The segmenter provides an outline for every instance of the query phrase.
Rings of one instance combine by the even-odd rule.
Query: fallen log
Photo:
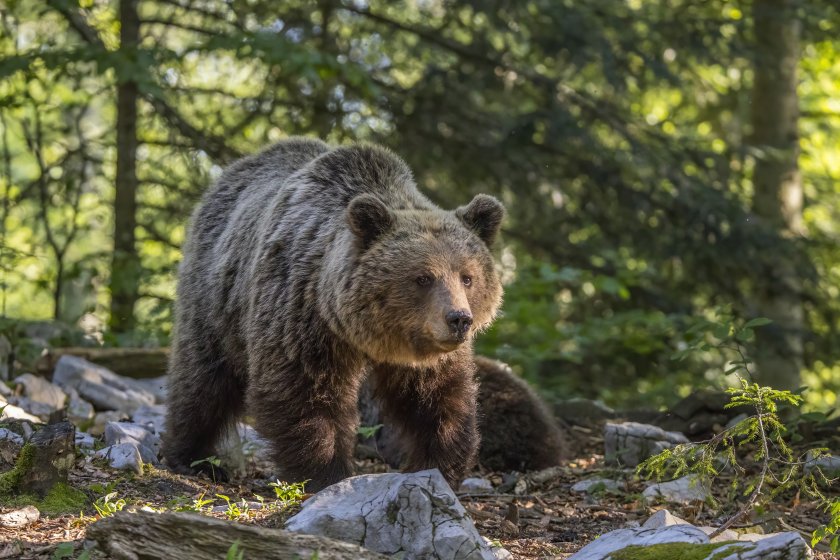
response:
[[[318,558],[322,560],[383,560],[389,557],[365,549],[357,545],[319,536],[294,533],[278,529],[270,529],[217,519],[193,513],[155,513],[142,511],[137,513],[121,512],[90,525],[87,530],[87,538],[95,540],[100,548],[115,560],[156,560],[162,558],[176,558],[180,560],[203,560],[207,558],[224,558],[234,542],[238,542],[238,550],[244,553],[244,558],[257,558],[269,560],[285,560],[291,558]]]
[[[50,377],[59,358],[63,355],[77,356],[104,367],[118,374],[135,378],[146,378],[162,376],[166,373],[169,354],[169,347],[155,348],[135,348],[66,347],[49,349],[44,355],[40,357],[35,365],[37,372],[43,376]]]

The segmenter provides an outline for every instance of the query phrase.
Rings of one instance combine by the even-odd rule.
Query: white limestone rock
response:
[[[2,408],[2,414],[0,414],[0,420],[23,420],[37,424],[41,424],[42,422],[40,418],[27,412],[22,408],[11,403],[0,397],[0,408]]]
[[[120,470],[130,470],[137,474],[142,474],[142,470],[143,462],[140,453],[136,444],[129,442],[125,442],[103,448],[94,454],[94,458],[102,458],[106,459],[111,467]]]
[[[581,493],[592,494],[600,492],[619,492],[624,488],[624,484],[612,479],[602,478],[592,478],[582,480],[574,484],[571,488],[572,491]]]
[[[22,396],[8,396],[8,402],[12,405],[16,406],[25,411],[25,412],[38,418],[40,422],[46,422],[50,416],[55,410],[51,405],[33,400],[28,397]]]
[[[513,556],[511,552],[503,547],[496,541],[495,543],[486,537],[482,537],[485,543],[490,549],[495,559],[496,560],[513,560]]]
[[[0,514],[0,527],[17,528],[25,527],[34,523],[40,519],[40,513],[38,509],[31,505],[27,505],[19,509]]]
[[[25,373],[15,378],[13,382],[23,387],[23,395],[32,401],[48,406],[50,412],[62,409],[67,399],[67,394],[57,385],[42,377],[36,376],[30,373]]]
[[[657,544],[678,542],[704,544],[708,543],[708,539],[704,533],[694,526],[682,524],[657,528],[643,528],[619,529],[602,535],[573,555],[567,560],[607,560],[612,553],[632,545],[641,546],[648,546]]]
[[[682,434],[678,432],[668,432],[656,426],[631,422],[617,423],[607,423],[604,428],[605,450],[605,462],[609,465],[617,465],[627,467],[635,467],[646,459],[678,444],[689,443],[688,439]]]
[[[118,411],[103,411],[95,414],[92,423],[87,431],[94,436],[101,436],[104,434],[106,425],[111,422],[117,422],[128,419],[128,417],[124,412]]]
[[[474,527],[473,523],[439,471],[435,469],[413,473],[397,473],[366,475],[349,478],[326,488],[304,503],[300,512],[287,521],[286,530],[325,536],[354,543],[383,554],[400,555],[405,560],[417,559],[464,560],[493,560],[494,556]]]
[[[81,397],[90,402],[99,410],[117,410],[131,413],[144,404],[150,405],[155,403],[155,396],[135,380],[127,377],[120,376],[105,368],[78,357],[67,355],[62,355],[57,362],[53,376],[53,382],[65,390],[72,388],[76,389]]]
[[[125,443],[131,443],[135,444],[144,462],[155,464],[159,464],[158,453],[160,449],[161,443],[160,437],[140,425],[128,422],[109,422],[105,428],[104,437],[106,445],[115,445]]]
[[[642,526],[643,528],[652,529],[676,525],[690,525],[690,523],[678,517],[674,516],[671,512],[666,509],[658,511],[646,520]]]
[[[705,501],[710,495],[710,491],[707,484],[702,481],[699,477],[690,475],[674,480],[661,483],[654,483],[648,486],[643,492],[643,496],[649,500],[661,500],[674,503],[685,504],[698,501]]]
[[[708,528],[698,528],[672,515],[665,509],[653,515],[641,528],[621,529],[603,535],[566,560],[611,560],[613,553],[631,546],[644,547],[673,543],[687,543],[697,545],[709,545]],[[758,539],[735,538],[728,538],[725,542],[712,539],[711,543],[721,545],[711,550],[704,550],[706,560],[806,560],[814,557],[812,551],[798,533],[790,532],[770,535],[752,535]]]
[[[90,450],[94,449],[95,445],[95,438],[91,434],[77,430],[75,433],[75,443],[76,447],[82,450]]]
[[[131,417],[133,423],[140,425],[154,434],[161,435],[165,432],[165,428],[166,406],[162,404],[144,405],[135,410]]]
[[[826,477],[833,478],[840,475],[840,457],[833,456],[829,455],[817,456],[810,451],[806,457],[806,462],[804,468],[806,473],[810,473],[817,469],[819,469]]]
[[[800,535],[794,532],[786,532],[772,535],[751,542],[745,540],[743,546],[739,543],[732,546],[731,553],[726,555],[710,556],[709,560],[807,560],[813,558],[812,550]],[[718,552],[723,551],[722,547]]]
[[[484,493],[493,493],[494,489],[492,483],[485,478],[477,477],[472,477],[463,480],[459,487],[459,492],[464,493],[471,493],[475,494]]]
[[[95,417],[95,411],[92,404],[77,396],[71,396],[68,403],[67,412],[67,419],[77,426],[83,425],[88,423]]]
[[[165,375],[153,378],[147,378],[133,379],[133,382],[153,395],[155,399],[155,404],[162,404],[166,401],[168,377]]]

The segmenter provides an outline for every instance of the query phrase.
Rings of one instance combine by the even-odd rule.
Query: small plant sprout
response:
[[[231,500],[230,497],[222,494],[216,494],[216,496],[224,500],[228,506],[224,513],[229,520],[237,520],[242,517],[248,515],[250,511],[250,507],[246,501],[243,498],[239,504]]]
[[[383,427],[383,424],[379,424],[372,426],[360,426],[357,428],[357,432],[362,438],[367,439],[374,437],[379,430]]]
[[[203,491],[198,497],[193,499],[190,503],[186,497],[180,497],[176,499],[173,505],[174,512],[191,512],[204,513],[205,509],[212,505],[216,501],[213,499],[205,499],[205,494]]]
[[[221,461],[218,457],[214,456],[211,456],[191,462],[189,467],[194,468],[203,464],[206,464],[210,466],[211,474],[212,479],[214,483],[217,482],[216,477],[216,468],[220,468]]]
[[[282,508],[285,508],[299,504],[302,500],[305,494],[304,487],[307,481],[295,483],[289,483],[278,480],[269,484],[274,490],[277,501]]]
[[[111,492],[102,497],[98,498],[93,505],[99,515],[103,518],[108,517],[117,512],[122,511],[126,504],[125,500],[121,498],[117,498],[117,492]]]
[[[226,560],[244,560],[244,551],[240,550],[240,542],[238,539],[232,543],[228,550],[226,554]]]
[[[717,536],[750,512],[771,501],[786,490],[798,490],[814,498],[830,515],[831,521],[813,533],[813,544],[840,531],[840,502],[827,499],[821,489],[832,483],[815,463],[815,459],[824,455],[825,449],[811,449],[796,457],[787,440],[787,431],[779,412],[781,406],[799,407],[803,400],[800,395],[784,390],[778,390],[756,384],[742,344],[754,338],[753,328],[770,323],[765,319],[754,319],[739,327],[730,320],[722,322],[701,321],[703,325],[709,327],[717,341],[711,343],[696,325],[687,333],[697,336],[688,348],[678,353],[674,359],[683,359],[693,350],[707,350],[711,348],[733,352],[735,357],[726,371],[726,375],[735,375],[738,386],[726,389],[730,396],[727,408],[737,407],[751,410],[752,414],[703,442],[678,445],[648,459],[638,466],[637,473],[644,478],[676,477],[692,474],[711,482],[723,470],[731,467],[735,472],[731,490],[745,499],[740,508],[709,536]],[[747,460],[760,466],[759,473],[752,475],[743,464]],[[831,543],[832,550],[840,549],[840,539],[835,536]]]

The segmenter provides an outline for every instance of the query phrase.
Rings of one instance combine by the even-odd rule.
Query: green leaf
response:
[[[762,326],[772,323],[772,320],[763,317],[759,317],[751,320],[746,323],[743,328],[750,328]]]
[[[52,556],[52,560],[61,560],[68,557],[72,556],[74,552],[74,543],[70,542],[61,542],[56,548]]]

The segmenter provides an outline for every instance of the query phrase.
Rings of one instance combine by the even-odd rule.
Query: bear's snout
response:
[[[472,316],[470,312],[465,310],[455,310],[448,313],[445,318],[452,334],[456,336],[459,340],[463,340],[468,332],[473,322]]]

